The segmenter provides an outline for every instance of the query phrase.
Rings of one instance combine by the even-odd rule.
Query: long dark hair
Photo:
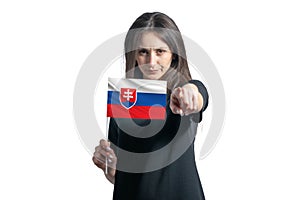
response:
[[[145,13],[138,17],[129,29],[125,39],[125,48],[126,70],[126,78],[141,78],[142,74],[138,67],[136,60],[136,55],[137,45],[143,33],[151,31],[156,33],[157,36],[168,45],[173,55],[173,58],[169,69],[159,80],[167,80],[168,84],[168,90],[171,90],[177,87],[182,85],[191,79],[191,77],[186,57],[186,53],[184,43],[180,32],[177,26],[173,20],[165,14],[158,12],[154,12],[152,13]]]

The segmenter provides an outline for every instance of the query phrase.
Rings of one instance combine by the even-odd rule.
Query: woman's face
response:
[[[170,67],[172,60],[172,53],[169,48],[169,46],[152,32],[147,32],[142,35],[137,51],[136,58],[136,60],[139,68],[143,75],[143,78],[156,80],[162,77]]]

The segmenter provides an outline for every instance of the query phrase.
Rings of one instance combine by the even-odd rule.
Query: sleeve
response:
[[[202,82],[198,80],[190,80],[189,83],[195,84],[197,87],[200,94],[202,95],[203,99],[203,106],[202,108],[198,113],[192,114],[192,117],[195,122],[200,123],[202,120],[202,115],[203,111],[205,111],[208,105],[209,97],[208,93],[206,88]]]

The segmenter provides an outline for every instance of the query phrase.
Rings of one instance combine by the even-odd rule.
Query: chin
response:
[[[145,79],[156,80],[157,80],[161,77],[159,76],[148,76],[146,77],[145,78]]]
[[[143,79],[156,80],[158,79],[154,77],[146,77]]]

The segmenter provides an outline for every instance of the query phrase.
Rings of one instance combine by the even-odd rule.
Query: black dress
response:
[[[166,120],[133,120],[140,128],[154,122],[154,127],[157,127],[157,133],[149,137],[135,137],[139,134],[147,134],[148,129],[139,133],[138,129],[134,136],[126,131],[127,119],[111,119],[109,130],[109,139],[118,159],[117,168],[115,179],[113,199],[116,200],[205,200],[195,161],[194,148],[194,139],[197,129],[197,125],[202,119],[202,113],[206,108],[208,104],[208,94],[206,88],[200,81],[192,80],[190,82],[196,85],[204,100],[204,105],[202,110],[198,113],[182,117],[176,114],[173,114],[169,108],[169,99],[166,110]],[[129,160],[119,152],[119,149],[125,150],[129,152],[140,153],[147,153],[156,151],[166,146],[169,145],[169,150],[163,153],[162,157],[170,160],[169,164],[158,169],[145,172],[140,172],[121,170],[123,165],[130,165],[134,166],[138,164],[139,160]],[[177,144],[184,144],[179,150]],[[178,159],[172,159],[179,153]],[[151,162],[156,162],[153,158]]]

